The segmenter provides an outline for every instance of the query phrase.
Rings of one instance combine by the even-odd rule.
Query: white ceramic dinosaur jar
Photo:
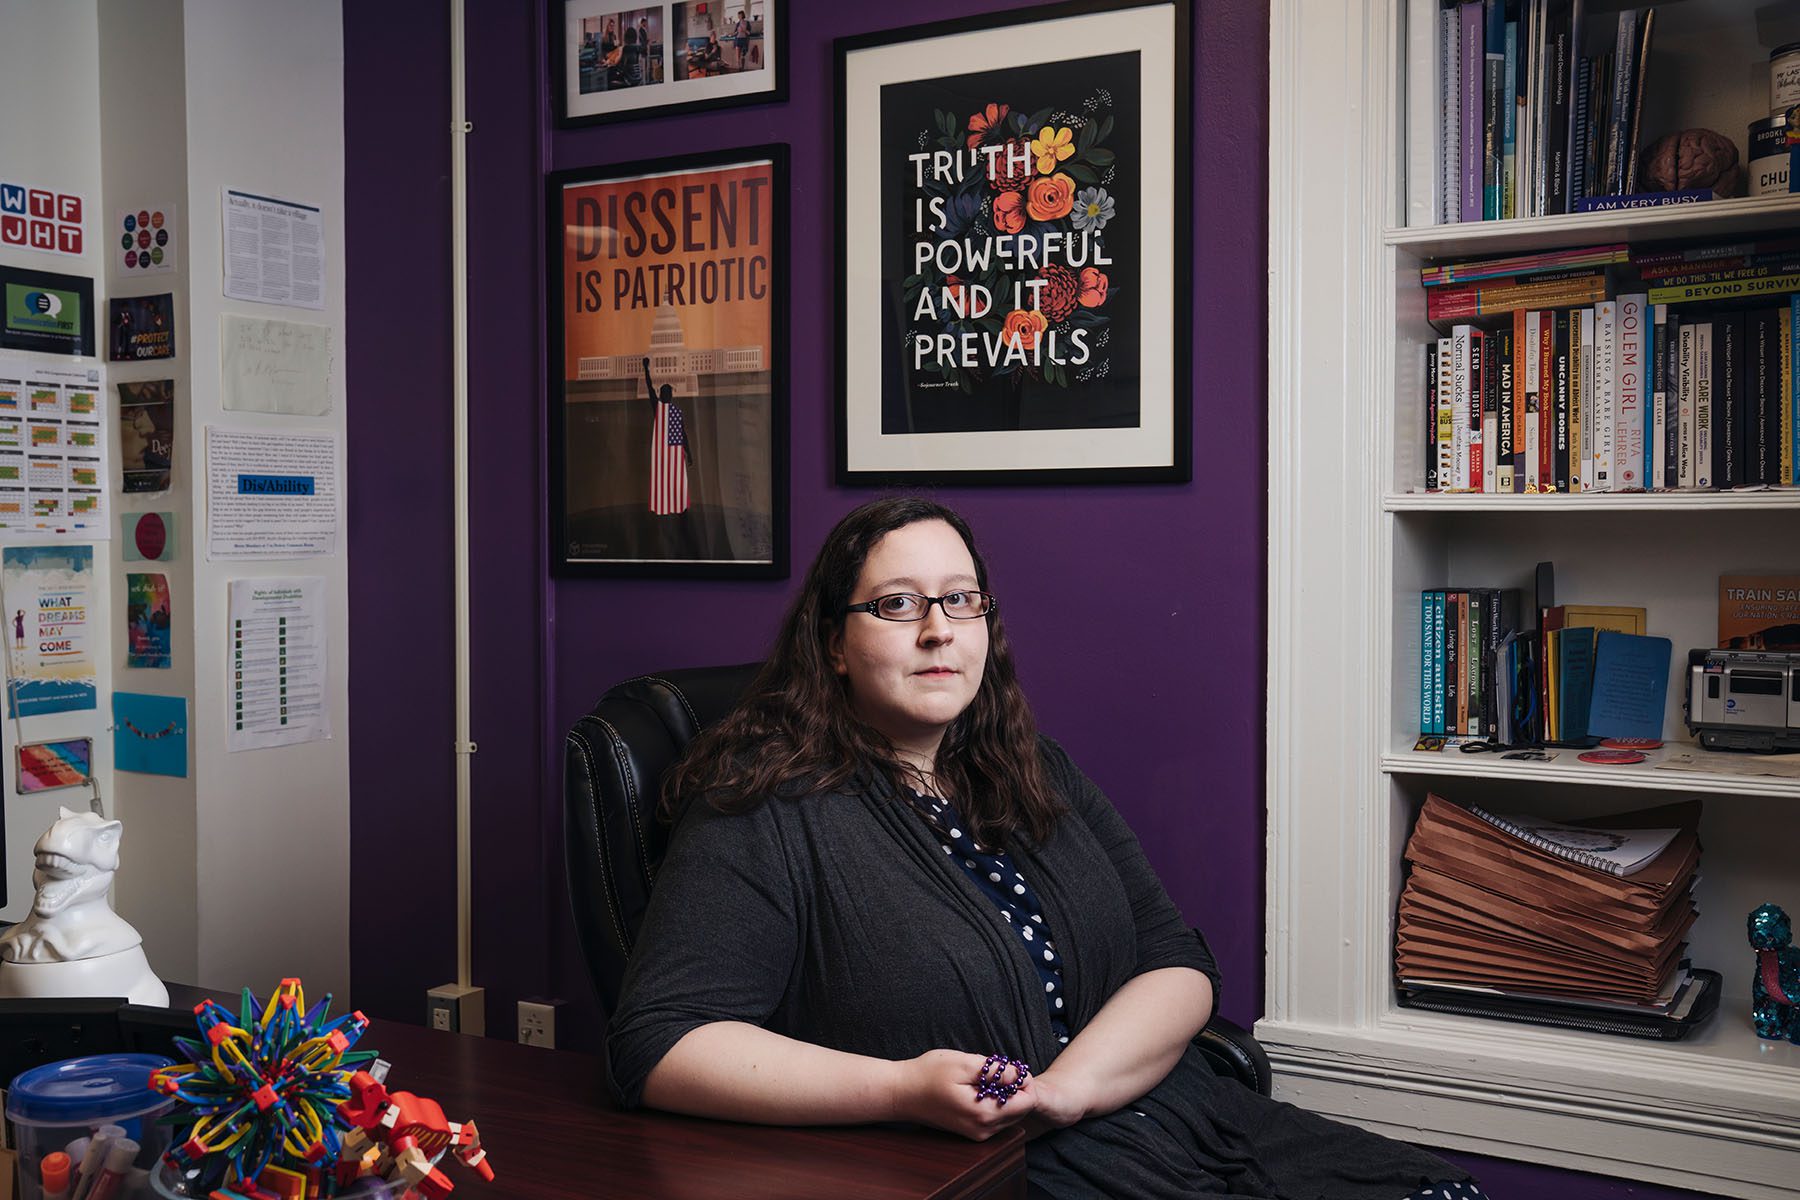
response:
[[[108,894],[119,863],[120,822],[64,809],[58,821],[36,842],[33,880],[37,892],[29,916],[0,936],[0,997],[123,996],[133,1003],[168,1006],[168,993],[148,964],[138,932],[111,909]]]

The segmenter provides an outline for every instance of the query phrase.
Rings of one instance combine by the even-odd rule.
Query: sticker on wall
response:
[[[80,257],[84,252],[83,229],[84,202],[79,195],[15,182],[0,181],[0,247],[21,247],[46,253]]]
[[[175,353],[173,300],[170,292],[150,296],[110,299],[109,304],[109,360],[117,362],[143,361],[173,358]]]
[[[173,270],[176,264],[175,206],[171,203],[120,210],[113,226],[113,265],[123,274],[163,273]]]
[[[188,719],[186,698],[117,692],[113,694],[114,764],[116,770],[186,778],[187,774]]]
[[[86,277],[0,266],[0,348],[73,356],[94,355],[93,280]]]
[[[91,781],[93,738],[77,737],[20,745],[17,750],[17,792],[24,794],[88,785]]]
[[[96,708],[97,701],[95,667],[89,651],[88,617],[93,587],[93,546],[7,546],[0,557],[0,569],[8,626],[8,711],[20,717]]]
[[[172,666],[171,643],[171,602],[167,577],[161,573],[140,574],[127,574],[127,667],[142,669],[166,669]]]
[[[120,450],[123,472],[123,491],[128,494],[165,491],[169,490],[174,442],[173,419],[173,380],[151,380],[119,384]]]
[[[123,513],[121,519],[121,547],[123,560],[127,562],[145,561],[170,562],[177,560],[176,516],[173,512]]]

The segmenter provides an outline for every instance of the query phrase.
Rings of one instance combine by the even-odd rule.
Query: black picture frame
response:
[[[846,486],[1179,483],[1192,479],[1191,315],[1192,311],[1192,51],[1189,0],[1070,0],[1066,2],[842,38],[835,42],[836,190],[836,479]],[[1079,311],[1098,295],[1097,310],[1110,300],[1105,271],[1090,289],[1083,274],[1074,311],[1038,326],[1035,342],[1105,315],[1109,336],[1128,329],[1127,310],[1136,311],[1137,352],[1116,378],[1139,372],[1136,397],[1099,367],[1084,381],[1049,349],[1031,369],[1002,370],[991,336],[1011,337],[1005,322],[977,339],[977,370],[950,368],[942,379],[922,380],[903,352],[917,342],[914,280],[933,281],[929,272],[895,270],[895,247],[913,250],[934,231],[922,227],[923,210],[891,202],[910,188],[921,204],[932,196],[922,171],[896,155],[978,144],[969,154],[980,159],[991,145],[1038,140],[1021,126],[1029,117],[981,105],[977,84],[1010,79],[1021,97],[1043,92],[1062,76],[1127,80],[1120,90],[1098,86],[1062,106],[1038,108],[1076,120],[1050,122],[1084,148],[1072,158],[1056,158],[1045,179],[1075,167],[1094,180],[1080,196],[1123,174],[1122,159],[1110,154],[1104,172],[1087,158],[1116,115],[1129,136],[1129,115],[1138,120],[1138,215],[1134,224],[1135,287],[1118,292],[1118,315]],[[979,205],[967,219],[970,238],[992,241],[1000,230],[998,174],[988,158]],[[1019,201],[1006,216],[1035,235],[1076,217],[1038,219],[1055,208]],[[942,328],[971,332],[979,300],[965,300],[970,307]],[[1165,162],[1151,168],[1150,131],[1167,138]],[[966,175],[945,183],[952,213],[969,185]],[[1046,282],[1026,294],[1067,300],[1067,287]],[[1086,209],[1089,255],[1105,230]],[[964,99],[976,105],[967,114],[935,108]],[[1135,77],[1138,112],[1130,114],[1124,94]],[[949,394],[929,397],[919,381]]]
[[[789,330],[789,148],[784,142],[724,151],[691,154],[556,171],[545,177],[547,291],[546,376],[549,411],[550,557],[553,573],[565,577],[725,579],[783,579],[789,574]],[[725,465],[704,461],[712,452],[684,461],[684,469],[712,473],[693,484],[693,506],[678,516],[693,517],[689,531],[648,528],[646,522],[670,520],[669,516],[649,516],[656,480],[654,463],[647,469],[648,489],[637,465],[619,456],[632,454],[629,441],[608,440],[606,450],[625,466],[607,474],[608,496],[622,513],[589,507],[571,513],[570,489],[577,476],[585,482],[594,466],[581,449],[605,438],[588,427],[597,419],[610,423],[626,439],[642,435],[646,444],[656,435],[654,418],[614,413],[598,418],[606,410],[593,406],[579,423],[570,422],[571,385],[590,392],[605,387],[622,399],[626,394],[618,354],[595,356],[596,372],[587,381],[568,379],[569,318],[574,307],[567,264],[564,241],[587,227],[565,221],[564,203],[571,190],[588,186],[616,186],[766,164],[768,212],[759,215],[746,196],[761,189],[752,171],[730,222],[723,219],[723,211],[690,221],[672,221],[666,236],[682,246],[673,229],[679,223],[690,234],[706,227],[715,238],[728,232],[749,239],[750,252],[756,250],[757,220],[767,219],[767,252],[731,255],[742,265],[721,269],[717,295],[725,295],[724,273],[735,271],[746,296],[767,307],[761,370],[724,371],[722,365],[755,366],[754,346],[704,347],[687,361],[686,383],[663,369],[676,359],[659,360],[656,375],[683,385],[680,395],[664,397],[690,409],[680,417],[688,435],[717,436],[724,423],[716,417],[731,403],[738,426],[764,424],[768,445],[736,458],[729,490],[737,494],[757,491],[759,478],[767,481],[767,511],[714,503],[727,490]],[[650,229],[663,234],[662,226],[639,219],[642,253],[632,254],[631,216],[620,216],[596,228],[601,242],[612,229],[610,248],[596,243],[592,260],[616,264],[652,254]],[[582,272],[583,305],[626,297],[614,288],[653,279],[670,281],[672,273],[654,274],[647,270],[660,262],[611,267],[612,277],[600,281]],[[724,538],[756,543],[766,516],[766,552],[737,558],[716,554]],[[603,537],[617,537],[641,552],[606,554],[593,549]],[[623,322],[601,312],[593,318],[596,330],[605,324],[610,338]],[[693,548],[693,554],[642,553],[660,543]],[[685,282],[678,307],[672,290],[664,293],[671,311],[692,307]],[[767,275],[762,297],[755,296],[758,256]],[[641,294],[629,288],[636,322],[643,323]],[[635,524],[627,511],[644,494],[645,511]],[[630,381],[630,391],[648,401],[641,374]],[[698,381],[707,371],[729,379],[718,385]],[[704,286],[696,275],[692,295],[697,304]],[[721,193],[704,192],[705,203],[718,205]],[[621,284],[617,271],[639,271]],[[757,389],[760,375],[766,375],[766,396]],[[650,324],[663,317],[661,304],[651,304],[657,311]],[[675,354],[667,340],[660,354]],[[682,188],[701,188],[702,184],[689,182]],[[647,199],[641,212],[653,211]],[[756,410],[759,395],[765,411]]]
[[[760,29],[752,22],[744,57],[760,56],[761,66],[748,72],[732,71],[732,57],[739,52],[731,37],[719,41],[720,50],[711,65],[723,73],[699,78],[676,78],[693,59],[685,50],[678,60],[675,42],[677,18],[697,0],[664,0],[631,4],[623,0],[547,0],[553,109],[558,126],[570,129],[644,118],[782,101],[788,96],[786,0],[727,0],[721,7],[727,18],[734,8],[748,13],[752,5],[763,8]],[[577,46],[571,59],[570,21],[660,12],[663,32],[656,58],[661,74],[652,94],[636,84],[626,91],[615,88],[582,91],[592,69],[584,55],[589,47]],[[622,67],[608,67],[605,78],[616,78]],[[626,99],[624,103],[609,102],[614,94]],[[661,89],[667,89],[668,99],[660,101]],[[733,82],[754,77],[749,84]]]

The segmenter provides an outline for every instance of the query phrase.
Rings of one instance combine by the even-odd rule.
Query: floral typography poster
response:
[[[1186,203],[1185,22],[1173,4],[1043,9],[1001,28],[931,27],[840,42],[844,156],[841,236],[840,473],[847,481],[1070,482],[1082,475],[1110,480],[1186,478]]]
[[[782,387],[784,275],[785,147],[762,147],[744,151],[566,173],[551,186],[555,326],[552,343],[555,562],[569,573],[780,577],[786,572],[785,425]]]

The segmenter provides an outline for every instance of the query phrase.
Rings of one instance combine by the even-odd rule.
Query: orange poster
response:
[[[561,233],[555,272],[559,311],[551,336],[555,408],[558,560],[579,574],[785,575],[785,513],[777,490],[783,483],[784,422],[777,401],[776,314],[783,311],[778,206],[785,203],[785,166],[779,147],[686,160],[671,169],[610,176],[587,170],[552,182]]]
[[[1728,575],[1720,578],[1718,647],[1765,651],[1800,652],[1800,575],[1772,576]]]

